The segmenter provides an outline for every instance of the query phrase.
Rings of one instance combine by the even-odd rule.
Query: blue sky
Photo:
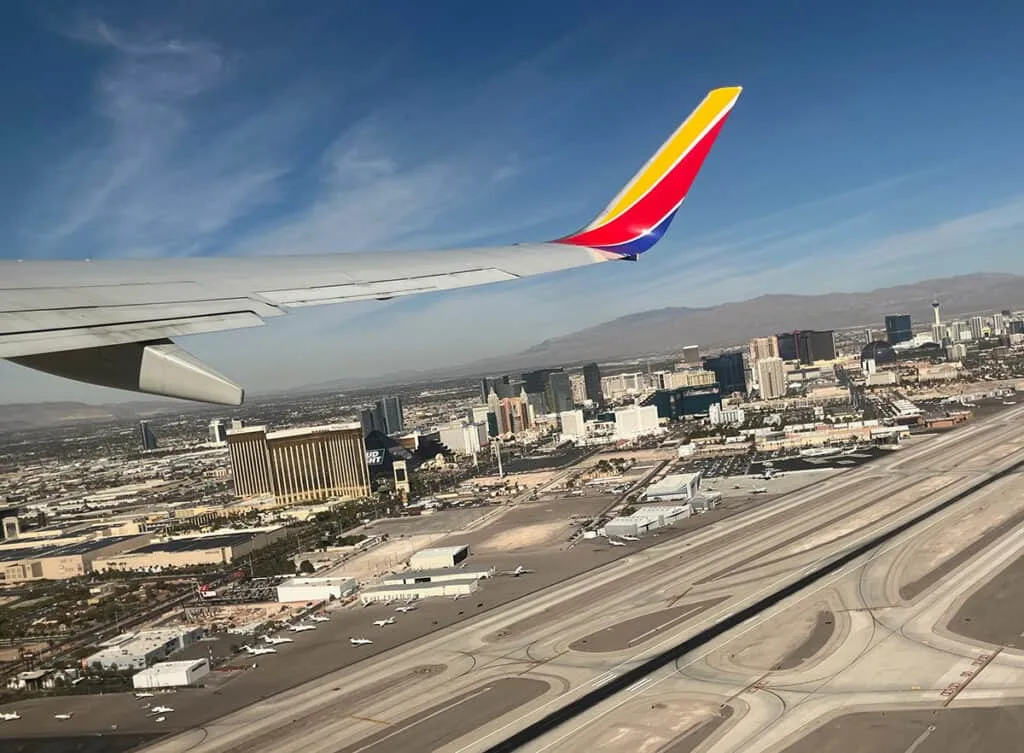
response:
[[[11,2],[0,11],[0,64],[6,72],[0,134],[0,254],[8,258],[169,257],[445,247],[550,238],[586,224],[713,86],[741,84],[744,93],[667,236],[637,264],[609,264],[534,280],[395,301],[301,311],[255,330],[187,338],[182,344],[252,389],[261,390],[498,356],[622,314],[670,305],[702,306],[774,292],[809,293],[856,290],[975,271],[1023,271],[1024,204],[1020,35],[1024,12],[1016,3],[856,3],[763,3],[467,2],[167,2]],[[124,394],[75,385],[0,363],[3,400],[124,399]]]

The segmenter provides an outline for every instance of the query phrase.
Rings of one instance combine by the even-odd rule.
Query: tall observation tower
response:
[[[933,309],[934,319],[934,324],[938,325],[941,324],[940,309],[940,304],[937,299],[932,301],[931,305]]]

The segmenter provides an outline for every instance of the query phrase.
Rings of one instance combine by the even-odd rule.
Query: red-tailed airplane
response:
[[[294,308],[352,301],[376,300],[503,281],[609,261],[636,260],[663,236],[736,102],[742,88],[730,87],[713,90],[597,217],[583,229],[551,241],[469,249],[270,257],[73,261],[0,260],[0,357],[48,373],[101,386],[235,406],[243,402],[244,389],[172,343],[172,337],[259,325]]]

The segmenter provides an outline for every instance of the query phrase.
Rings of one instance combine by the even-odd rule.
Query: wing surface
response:
[[[241,403],[243,390],[172,343],[171,337],[256,326],[293,308],[396,297],[506,281],[614,260],[635,259],[660,239],[687,194],[695,176],[741,92],[738,87],[713,90],[613,200],[585,229],[554,241],[482,248],[415,252],[379,252],[297,256],[75,261],[0,261],[0,358],[72,379],[124,389],[227,404]]]

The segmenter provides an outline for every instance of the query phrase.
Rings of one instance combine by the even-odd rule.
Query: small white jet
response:
[[[325,622],[330,621],[330,617],[320,614],[317,614],[310,616],[309,620],[310,619],[315,622]]]
[[[461,593],[453,595],[453,601],[456,601],[467,596],[467,594]]]
[[[613,539],[609,538],[608,541],[610,545],[615,546],[627,546],[626,542]]]
[[[418,608],[414,605],[406,605],[404,606],[400,606],[395,609],[396,612],[407,613],[411,611],[414,611]]]
[[[349,640],[351,645],[368,645],[373,643],[373,641],[369,639],[365,638],[350,638]]]
[[[292,643],[295,641],[293,639],[286,637],[275,636],[271,636],[263,635],[263,641],[271,645],[276,645],[283,644]]]
[[[162,716],[155,717],[154,721],[158,723],[164,722],[166,720],[166,716]]]
[[[529,574],[535,572],[534,570],[525,568],[521,565],[517,565],[515,569],[510,571],[505,571],[501,574],[505,575],[509,575],[513,577],[518,577],[524,574]]]
[[[317,629],[316,625],[305,624],[291,625],[288,629],[294,632],[301,632],[313,630]]]
[[[639,538],[635,536],[627,535],[622,535],[620,538],[625,541],[634,542],[639,540]]]
[[[175,710],[171,707],[159,705],[150,709],[151,713],[162,714],[170,713]]]
[[[242,648],[252,655],[264,655],[275,654],[277,653],[276,649],[269,647],[252,648],[252,646],[246,645]]]
[[[14,721],[22,718],[18,712],[0,712],[0,721]]]
[[[54,715],[54,719],[61,720],[61,721],[70,720],[73,716],[75,712],[69,712],[67,713],[60,713]]]
[[[380,627],[393,624],[395,623],[395,618],[394,616],[384,619],[377,620],[373,622],[374,625]]]

